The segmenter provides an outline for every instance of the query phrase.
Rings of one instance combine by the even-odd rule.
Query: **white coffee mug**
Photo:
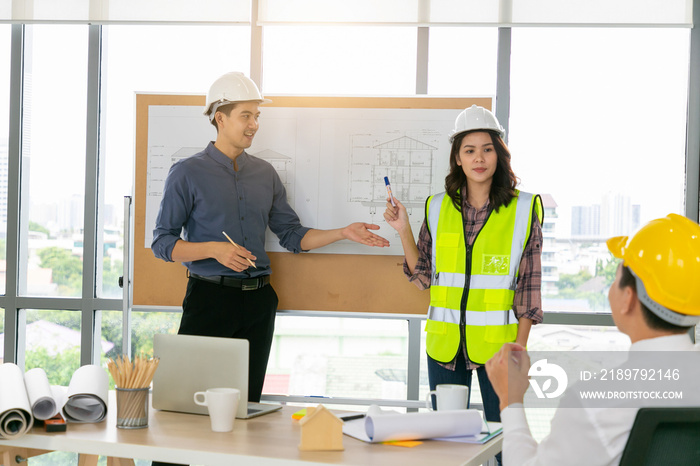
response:
[[[212,388],[202,392],[196,392],[194,395],[194,402],[199,405],[203,406],[207,406],[211,422],[212,431],[217,432],[228,432],[232,431],[235,417],[240,397],[240,390],[233,388]]]
[[[466,409],[469,391],[469,387],[464,385],[452,384],[440,384],[436,386],[436,390],[430,391],[426,398],[426,407],[431,410],[433,410],[431,395],[435,395],[436,399],[437,411],[453,410]]]

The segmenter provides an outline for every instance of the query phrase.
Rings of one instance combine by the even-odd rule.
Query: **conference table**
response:
[[[501,451],[502,434],[481,445],[429,440],[410,448],[391,445],[366,443],[346,435],[343,436],[344,451],[302,451],[298,450],[301,426],[291,416],[299,407],[285,406],[279,411],[246,420],[236,419],[233,432],[221,433],[211,432],[209,416],[153,410],[149,409],[149,427],[142,429],[116,429],[115,395],[111,392],[107,419],[101,423],[81,424],[69,423],[66,432],[46,433],[42,427],[34,427],[28,434],[13,440],[0,440],[0,458],[10,459],[4,466],[18,464],[13,462],[16,455],[23,457],[39,454],[45,451],[66,451],[80,453],[80,465],[97,464],[97,455],[108,456],[108,464],[121,465],[133,464],[130,458],[192,464],[218,466],[228,465],[256,466],[297,465],[315,463],[365,466],[395,464],[404,466],[447,465],[481,465]]]

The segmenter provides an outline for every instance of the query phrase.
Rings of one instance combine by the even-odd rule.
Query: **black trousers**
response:
[[[250,345],[249,352],[249,378],[248,395],[249,401],[259,402],[261,394],[273,337],[275,315],[279,298],[271,285],[255,290],[243,291],[238,288],[224,286],[190,278],[183,304],[183,313],[178,334],[248,339]]]
[[[188,282],[186,294],[183,303],[183,313],[178,334],[236,338],[248,339],[250,345],[249,358],[249,373],[248,400],[255,402],[260,401],[273,336],[275,315],[279,298],[271,285],[255,290],[247,291],[190,278]],[[163,466],[173,464],[153,461],[151,466]]]

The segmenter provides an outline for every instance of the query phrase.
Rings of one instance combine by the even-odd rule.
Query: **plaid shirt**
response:
[[[541,256],[543,239],[541,226],[537,216],[533,214],[531,232],[522,257],[519,268],[517,285],[514,296],[513,308],[516,318],[528,318],[535,324],[543,322],[543,312],[541,306]],[[403,269],[406,276],[421,289],[426,289],[430,287],[432,264],[432,238],[428,230],[427,222],[425,219],[420,231],[417,245],[419,253],[418,259],[413,275],[409,270],[405,259]],[[471,206],[463,195],[462,204],[462,210],[465,214],[465,237],[469,245],[473,245],[475,238],[485,223],[491,211],[489,200],[480,210]],[[474,369],[480,366],[467,359],[465,342],[461,342],[461,348],[467,361],[467,370]],[[455,370],[456,357],[451,362],[441,365],[447,369]],[[451,201],[446,197],[445,202]]]

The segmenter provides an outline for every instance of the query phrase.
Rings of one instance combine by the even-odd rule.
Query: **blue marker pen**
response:
[[[384,179],[387,191],[390,197],[391,202],[392,206],[396,207],[396,204],[394,200],[390,184],[389,180],[387,176],[385,176]]]

